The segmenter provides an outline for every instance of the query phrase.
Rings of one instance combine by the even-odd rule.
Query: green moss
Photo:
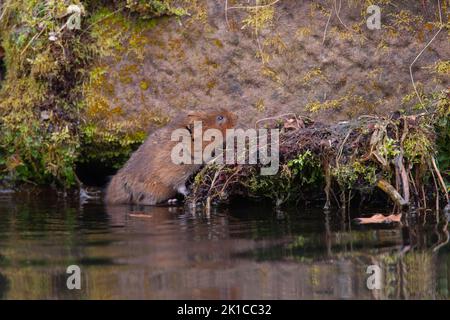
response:
[[[405,157],[412,163],[423,163],[423,155],[426,155],[432,153],[434,149],[433,143],[427,135],[422,132],[413,132],[406,137],[403,143],[404,153]]]
[[[222,47],[223,49],[223,44],[219,39],[215,38],[214,40],[213,38],[213,44],[217,47],[221,49]]]
[[[132,12],[138,13],[141,18],[145,19],[157,17],[165,15],[169,15],[182,16],[187,14],[187,12],[184,8],[176,6],[174,1],[166,0],[126,0],[126,5],[130,10]]]
[[[88,46],[82,45],[78,35],[66,29],[61,29],[61,17],[67,8],[64,2],[10,1],[4,8],[4,16],[0,24],[0,36],[5,53],[7,76],[0,92],[0,125],[2,133],[0,137],[0,176],[13,182],[32,181],[39,183],[55,182],[61,185],[69,186],[75,183],[74,164],[79,148],[79,141],[76,124],[78,118],[81,95],[82,70],[92,58]],[[53,42],[49,36],[50,30],[61,30]],[[76,55],[76,59],[67,59],[68,51]],[[78,0],[73,4],[81,4]]]
[[[387,137],[385,137],[385,138],[379,149],[379,152],[381,156],[389,160],[394,159],[400,152],[399,147],[398,149],[397,141],[391,138]]]
[[[102,129],[91,123],[83,127],[82,135],[83,139],[83,146],[82,155],[84,155],[77,160],[81,163],[100,162],[106,167],[119,169],[128,158],[131,152],[135,150],[144,140],[146,135],[145,131],[141,131],[139,130],[133,133],[122,132],[119,136],[120,128],[117,128],[113,134]]]
[[[80,132],[82,157],[77,161],[86,162],[101,163],[107,167],[116,168],[120,167],[134,150],[143,142],[146,133],[150,124],[160,125],[166,123],[168,119],[155,112],[129,113],[113,99],[115,91],[114,83],[119,83],[123,85],[132,85],[136,83],[137,89],[144,91],[149,90],[151,79],[138,80],[136,76],[139,72],[139,65],[135,63],[130,63],[123,58],[133,54],[133,61],[144,59],[145,46],[152,45],[149,38],[145,33],[156,25],[156,20],[149,17],[138,17],[143,19],[135,20],[125,16],[122,12],[116,12],[110,8],[100,8],[91,18],[92,30],[94,45],[97,49],[97,60],[100,64],[93,66],[84,84],[84,100],[83,125]],[[122,65],[117,71],[108,63],[110,58],[118,65]],[[131,11],[138,13],[135,9]]]
[[[316,187],[320,185],[323,179],[323,176],[319,160],[308,150],[294,159],[290,160],[285,165],[281,166],[280,171],[274,176],[264,176],[258,175],[256,171],[250,178],[247,185],[251,193],[256,196],[272,199],[278,206],[284,203],[297,200],[301,193],[309,187]]]
[[[259,112],[263,112],[265,109],[265,105],[264,100],[263,98],[259,98],[254,105],[255,109]]]
[[[333,109],[337,109],[341,107],[342,105],[343,99],[341,98],[342,99],[326,100],[325,102],[315,101],[308,103],[305,107],[306,110],[310,112],[316,112],[324,110]]]
[[[435,72],[441,75],[446,75],[447,77],[450,73],[450,60],[445,60],[447,61],[440,61],[435,64],[434,68]]]
[[[372,165],[364,164],[358,161],[354,161],[353,163],[345,165],[340,166],[332,169],[331,173],[338,183],[342,189],[348,189],[359,188],[367,185],[372,187],[376,184],[377,178],[377,168]]]
[[[148,89],[150,86],[150,81],[148,80],[142,80],[140,83],[140,89],[144,91],[148,90]]]
[[[348,117],[351,118],[361,112],[370,113],[375,110],[375,104],[368,101],[362,96],[353,94],[353,90],[349,90],[345,95],[335,99],[326,100],[322,102],[317,100],[310,102],[305,106],[305,110],[313,113],[322,111],[331,110],[335,110],[346,109]]]
[[[242,20],[243,28],[249,28],[253,30],[257,34],[264,28],[272,24],[274,16],[275,11],[274,6],[269,5],[270,1],[263,0],[260,5],[268,5],[264,7],[256,8],[252,8],[250,5],[247,11],[247,16]]]
[[[122,164],[124,160],[143,140],[149,124],[164,124],[168,119],[155,111],[144,114],[127,116],[122,107],[111,100],[115,93],[115,76],[109,65],[121,61],[124,54],[131,54],[138,59],[142,59],[145,46],[149,45],[145,32],[156,25],[155,17],[165,15],[181,16],[187,12],[170,1],[122,1],[116,5],[100,5],[95,1],[34,1],[8,1],[4,7],[4,16],[0,23],[1,46],[5,52],[4,62],[8,71],[0,91],[0,178],[9,180],[13,183],[21,181],[44,183],[56,183],[62,186],[72,186],[76,180],[74,169],[77,162],[94,160],[102,161],[116,167]],[[60,28],[65,22],[63,17],[69,4],[83,5],[86,13],[82,18],[82,31]],[[122,83],[134,83],[134,75],[137,71],[137,66],[126,65],[117,76]],[[142,90],[148,90],[150,80],[144,79],[140,85]],[[61,30],[53,40],[49,37],[50,31]]]
[[[317,78],[324,78],[322,71],[319,67],[317,67],[310,70],[304,75],[300,81],[301,84],[304,85],[308,85],[312,84],[312,81]]]

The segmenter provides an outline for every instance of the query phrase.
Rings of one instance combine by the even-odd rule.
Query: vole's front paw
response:
[[[177,189],[178,193],[179,193],[186,197],[189,193],[187,188],[184,184],[180,186]]]
[[[166,202],[170,205],[175,205],[179,202],[178,201],[175,197],[174,199],[170,199]]]

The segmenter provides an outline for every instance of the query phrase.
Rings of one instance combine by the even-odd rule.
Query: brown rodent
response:
[[[180,128],[192,130],[194,121],[201,121],[203,131],[212,128],[220,130],[225,138],[226,129],[234,128],[237,118],[234,113],[224,110],[210,112],[193,112],[177,118],[165,127],[158,130],[151,134],[112,179],[106,190],[106,204],[123,204],[130,203],[134,204],[153,205],[163,202],[174,197],[177,192],[187,195],[185,184],[187,180],[201,165],[197,164],[176,164],[171,161],[171,149],[179,142],[171,140],[171,135],[174,130]]]

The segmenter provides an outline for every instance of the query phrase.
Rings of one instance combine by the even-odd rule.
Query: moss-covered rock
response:
[[[2,133],[0,140],[0,173],[3,178],[14,181],[31,181],[42,183],[58,182],[65,186],[75,183],[74,166],[78,153],[79,141],[78,135],[79,113],[79,101],[82,96],[81,86],[83,75],[80,71],[89,64],[88,46],[82,45],[79,38],[74,31],[64,27],[65,16],[67,7],[64,2],[18,1],[6,1],[3,7],[0,33],[6,67],[6,77],[0,90],[0,125]],[[72,2],[82,8],[80,2]]]
[[[146,116],[141,114],[138,123],[129,118],[122,122],[117,122],[115,117],[121,114],[120,102],[113,106],[103,98],[103,94],[112,97],[114,93],[114,83],[105,82],[106,66],[96,62],[107,57],[112,58],[133,52],[138,56],[143,40],[136,37],[141,30],[154,25],[154,21],[148,20],[151,16],[180,15],[184,12],[172,6],[170,1],[151,1],[152,6],[145,8],[139,5],[140,1],[125,1],[118,5],[120,10],[139,11],[146,18],[135,23],[117,14],[115,7],[107,8],[95,1],[24,1],[6,1],[2,8],[1,33],[1,62],[5,61],[6,76],[0,90],[0,125],[2,133],[0,140],[0,178],[4,181],[17,182],[56,183],[61,186],[71,186],[77,181],[75,170],[76,163],[92,159],[113,160],[110,166],[122,163],[136,145],[144,140],[148,117],[163,122],[156,114]],[[78,8],[82,20],[81,29],[69,28],[70,6]],[[120,78],[124,83],[136,70],[129,66]],[[129,50],[120,50],[125,46],[129,46]],[[2,68],[1,79],[5,76]]]

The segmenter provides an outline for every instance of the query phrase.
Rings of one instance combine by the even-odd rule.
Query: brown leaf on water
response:
[[[130,217],[145,218],[152,218],[152,216],[147,214],[142,214],[136,213],[138,214],[129,214]]]
[[[401,214],[397,214],[397,215],[392,214],[387,216],[385,216],[382,214],[376,214],[372,216],[365,218],[357,218],[354,220],[361,224],[385,223],[395,223],[393,222],[401,223]]]

